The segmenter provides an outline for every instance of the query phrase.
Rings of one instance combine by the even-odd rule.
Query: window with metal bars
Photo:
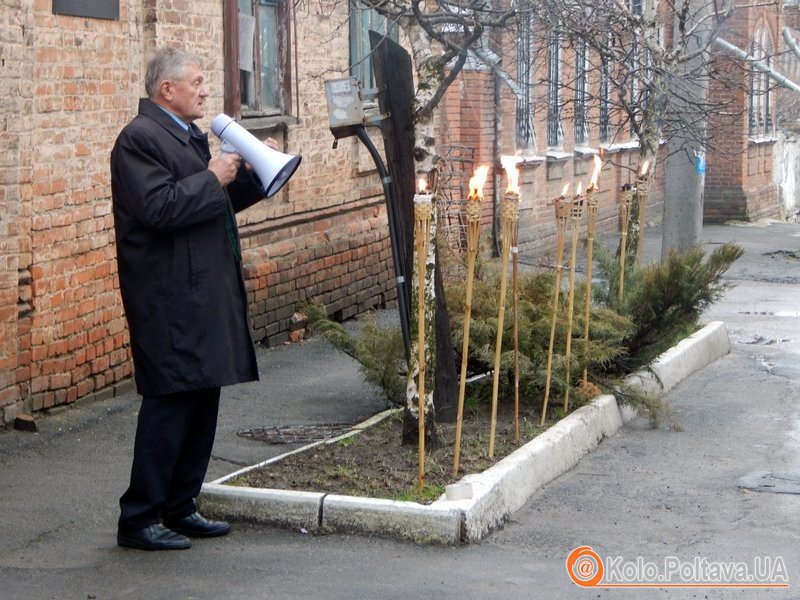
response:
[[[575,53],[576,63],[576,79],[575,88],[574,111],[575,142],[583,144],[588,142],[589,135],[587,97],[588,99],[587,84],[588,62],[588,44],[586,40],[582,39],[578,41]]]
[[[547,108],[547,143],[549,147],[560,147],[563,143],[563,130],[561,124],[561,52],[561,35],[558,30],[549,31],[548,53]]]
[[[519,88],[516,99],[516,144],[518,149],[532,149],[535,145],[535,136],[533,127],[532,74],[532,25],[531,14],[527,6],[527,2],[523,0],[520,6],[517,22],[518,31],[516,48],[517,68],[517,81]]]
[[[752,69],[750,75],[749,88],[748,127],[750,136],[766,136],[774,133],[774,123],[772,117],[770,82],[769,75],[761,70]],[[756,33],[755,38],[752,43],[750,52],[751,56],[769,68],[772,63],[772,43],[770,35],[765,29],[761,28]]]

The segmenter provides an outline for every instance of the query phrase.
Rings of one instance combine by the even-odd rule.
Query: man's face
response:
[[[161,82],[161,91],[167,108],[188,124],[204,116],[205,112],[205,99],[209,94],[205,81],[204,74],[199,65],[191,63],[187,64],[182,76],[178,78]]]

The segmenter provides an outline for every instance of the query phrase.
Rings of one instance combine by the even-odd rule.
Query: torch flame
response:
[[[469,179],[469,189],[470,187],[469,196],[471,198],[483,198],[483,190],[488,174],[489,166],[484,165],[476,168],[474,175]]]
[[[647,175],[649,166],[649,160],[645,160],[642,165],[640,175],[643,176]]]
[[[427,181],[425,178],[421,177],[418,181],[418,192],[422,194],[423,193],[427,190]]]
[[[511,193],[519,195],[520,191],[519,184],[519,170],[516,165],[519,160],[516,156],[504,155],[501,158],[501,164],[507,175],[508,179],[508,184],[507,193]]]
[[[598,155],[594,155],[594,169],[589,186],[588,185],[587,190],[598,190],[598,181],[599,175],[602,169],[603,163],[602,159]]]
[[[576,189],[575,197],[579,197],[581,195],[582,191],[582,182],[578,182]]]
[[[565,198],[567,194],[570,183],[566,183],[563,188],[560,196],[561,198]]]

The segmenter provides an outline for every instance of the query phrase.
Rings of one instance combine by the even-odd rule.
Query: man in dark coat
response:
[[[264,198],[263,191],[238,154],[226,153],[211,157],[207,136],[192,121],[204,116],[207,90],[200,57],[175,49],[162,49],[148,62],[145,85],[148,98],[140,99],[138,115],[122,130],[111,153],[111,175],[120,289],[130,332],[137,390],[143,396],[137,427],[130,485],[120,500],[121,511],[117,537],[119,545],[149,550],[189,548],[189,537],[208,537],[227,534],[231,527],[225,522],[207,520],[198,513],[194,502],[206,473],[214,439],[221,386],[258,379],[257,362],[251,337],[238,234],[234,214]]]

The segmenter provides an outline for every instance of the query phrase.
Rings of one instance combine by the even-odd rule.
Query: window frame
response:
[[[276,5],[276,26],[277,36],[276,43],[278,76],[278,106],[264,106],[261,102],[261,92],[257,93],[258,101],[250,107],[242,103],[242,91],[239,50],[240,35],[238,23],[239,7],[239,0],[223,0],[224,54],[224,106],[226,114],[238,119],[291,115],[293,110],[291,70],[293,21],[292,3],[286,0],[273,0]],[[258,8],[264,0],[249,0],[256,19],[256,38],[253,45],[254,51],[254,89],[261,90],[261,74],[260,41],[258,34],[260,28]]]
[[[359,80],[364,90],[376,87],[374,72],[372,68],[372,61],[369,37],[369,31],[374,30],[394,41],[398,41],[398,27],[386,17],[378,13],[375,9],[365,5],[357,0],[348,0],[348,30],[350,75]],[[369,22],[365,25],[364,18],[365,14]]]
[[[527,0],[523,0],[524,4],[518,15],[517,21],[516,60],[517,82],[519,86],[519,91],[516,95],[515,108],[515,131],[516,145],[518,149],[531,150],[536,147],[536,136],[533,122],[534,102],[532,97],[533,93],[533,26],[531,13],[527,5]]]
[[[575,49],[576,75],[574,106],[574,140],[576,144],[585,144],[589,142],[589,136],[588,103],[589,97],[588,84],[589,62],[589,48],[587,40],[580,39]]]
[[[562,100],[561,95],[562,84],[561,80],[562,40],[561,32],[556,28],[548,32],[547,98],[547,144],[549,148],[562,148],[564,141],[564,134],[561,119]]]
[[[750,73],[748,100],[748,137],[767,137],[773,135],[775,131],[774,121],[772,117],[771,87],[769,75],[757,69],[753,68]],[[750,55],[756,60],[771,68],[774,46],[770,33],[763,26],[756,30],[751,46]]]

